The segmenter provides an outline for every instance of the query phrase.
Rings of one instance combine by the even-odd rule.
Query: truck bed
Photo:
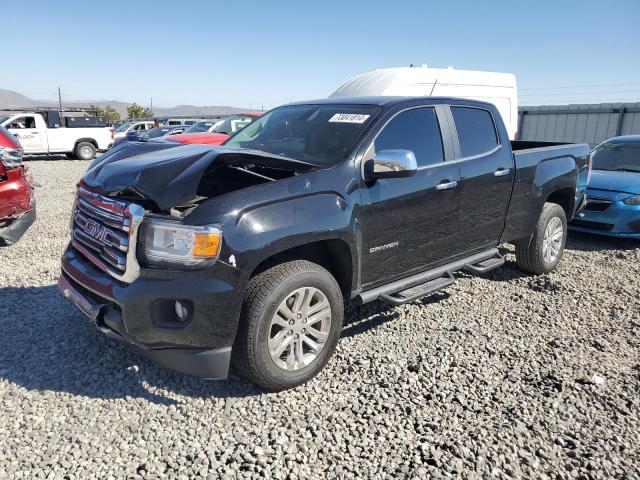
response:
[[[507,217],[502,242],[509,242],[532,234],[544,202],[550,199],[545,189],[557,190],[556,184],[575,185],[575,190],[566,187],[565,191],[571,190],[569,201],[551,197],[551,199],[565,208],[567,220],[571,221],[583,204],[588,181],[590,148],[587,144],[579,144],[555,142],[525,141],[512,141],[511,143],[516,171],[512,197]]]
[[[537,141],[519,140],[517,141],[511,141],[511,147],[513,152],[525,150],[539,149],[543,148],[552,147],[558,147],[579,146],[581,147],[587,145],[587,150],[589,145],[585,144],[577,144],[571,143],[559,142]]]
[[[562,157],[567,157],[572,158],[580,170],[588,166],[588,161],[584,161],[590,156],[590,149],[587,143],[577,144],[573,143],[532,141],[511,141],[511,146],[515,160],[516,169],[530,167],[546,161]]]

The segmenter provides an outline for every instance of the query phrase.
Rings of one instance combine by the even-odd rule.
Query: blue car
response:
[[[610,236],[640,239],[640,135],[630,135],[611,138],[597,146],[592,153],[593,170],[587,191],[587,203],[584,209],[569,226],[574,230]]]
[[[182,125],[177,125],[173,126],[167,126],[151,128],[150,130],[140,132],[133,130],[124,137],[114,142],[117,144],[121,141],[143,141],[160,140],[166,138],[171,135],[182,133],[188,128],[188,126]]]

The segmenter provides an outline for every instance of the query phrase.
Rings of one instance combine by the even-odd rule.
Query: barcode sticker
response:
[[[361,124],[365,122],[370,116],[365,114],[357,114],[335,113],[329,120],[329,122],[348,123],[352,123]]]

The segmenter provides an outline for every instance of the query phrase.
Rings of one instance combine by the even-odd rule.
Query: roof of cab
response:
[[[409,96],[408,96],[371,96],[367,97],[349,97],[329,98],[295,102],[286,105],[371,105],[388,108],[405,104],[414,104],[418,102],[423,102],[426,104],[439,104],[444,103],[461,104],[459,103],[495,108],[493,104],[486,102],[476,100],[450,97]]]
[[[625,143],[640,143],[640,135],[624,135],[622,136],[618,136],[607,139],[608,142]]]

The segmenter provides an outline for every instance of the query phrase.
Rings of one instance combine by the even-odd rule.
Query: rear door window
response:
[[[439,125],[434,108],[429,107],[405,110],[394,117],[383,129],[374,142],[376,152],[391,149],[401,149],[410,150],[414,153],[418,167],[444,162],[443,143]]]
[[[479,155],[486,153],[494,149],[499,144],[494,122],[491,113],[487,110],[478,108],[462,107],[456,107],[452,106],[451,109],[459,140],[462,157],[467,157]]]

